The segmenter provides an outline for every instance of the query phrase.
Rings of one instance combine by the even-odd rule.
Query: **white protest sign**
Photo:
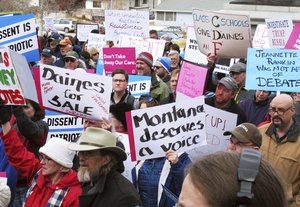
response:
[[[194,27],[188,27],[187,31],[187,35],[185,51],[184,59],[191,62],[201,64],[207,65],[207,56],[200,52],[197,41]]]
[[[34,81],[25,57],[5,47],[1,46],[0,49],[0,97],[6,104],[15,105],[25,105],[25,97],[32,100],[38,102]]]
[[[43,21],[44,19],[44,28],[47,28],[45,29],[49,28],[53,31],[57,31],[56,30],[54,26],[54,21],[52,17],[44,17]]]
[[[131,156],[132,160],[142,160],[160,157],[164,157],[166,152],[171,149],[180,153],[198,146],[206,144],[206,134],[204,104],[204,99],[202,96],[184,101],[137,110],[134,110],[126,114],[127,125],[130,138]]]
[[[119,43],[119,47],[132,47],[136,48],[136,56],[137,56],[142,52],[147,52],[151,54],[152,54],[154,61],[159,57],[162,57],[163,55],[165,45],[165,41],[163,40],[150,39],[150,38],[145,39],[141,37],[138,37],[126,35],[120,35]]]
[[[125,168],[123,173],[121,174],[125,177],[130,181],[132,182],[132,177],[131,170],[135,167],[136,163],[137,162],[131,161],[130,156],[131,158],[130,147],[128,134],[120,133],[117,132],[118,140],[123,143],[125,150],[125,151],[127,155],[127,159],[124,161],[123,162]]]
[[[264,24],[258,24],[253,38],[253,48],[270,48],[268,33],[267,26]]]
[[[39,100],[43,107],[71,115],[91,119],[99,120],[103,118],[108,118],[109,116],[110,95],[112,90],[112,77],[102,76],[96,74],[84,73],[52,66],[41,64],[40,69],[35,71],[35,75],[39,80]]]
[[[235,114],[222,110],[216,108],[205,104],[204,107],[206,115],[206,137],[207,145],[197,147],[193,149],[187,151],[192,161],[196,160],[200,157],[220,151],[226,151],[229,142],[228,140],[230,137],[222,135],[224,132],[233,130],[236,126],[237,120],[237,114]]]
[[[120,34],[124,34],[136,36],[144,38],[149,37],[149,11],[138,11],[132,10],[128,11],[120,10],[105,10],[105,24],[106,38],[107,40],[111,40],[117,42],[119,39]]]
[[[251,46],[251,30],[250,17],[246,15],[227,14],[223,13],[214,12],[206,10],[194,9],[193,12],[193,17],[195,28],[198,45],[201,52],[206,55],[213,54],[223,58],[229,57],[230,58],[245,58],[247,55],[247,48]]]
[[[99,29],[99,25],[97,24],[77,24],[76,27],[76,33],[78,40],[83,42],[88,40],[89,39],[89,35],[90,33],[93,29],[97,29],[97,30]]]
[[[87,48],[89,49],[90,48],[96,48],[98,50],[99,54],[99,58],[103,58],[103,48],[104,48],[106,44],[105,39],[105,35],[99,34],[89,33],[88,42]]]
[[[274,18],[270,18],[265,20],[267,26],[269,39],[270,47],[273,48],[278,48],[276,49],[284,48],[288,40],[293,29],[293,25],[292,18],[290,17],[276,17]]]

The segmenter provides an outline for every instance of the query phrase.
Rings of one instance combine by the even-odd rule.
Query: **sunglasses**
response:
[[[66,58],[65,57],[64,62],[75,62],[75,59],[73,58]]]
[[[94,56],[99,55],[99,53],[96,53],[91,56]]]

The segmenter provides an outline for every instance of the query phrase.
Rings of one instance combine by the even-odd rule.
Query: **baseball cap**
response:
[[[69,53],[68,51],[64,57],[64,59],[70,57],[68,58],[78,59],[79,57],[78,53],[74,51],[69,51]]]
[[[242,72],[246,72],[246,65],[243,63],[239,62],[235,64],[233,64],[230,68],[230,72],[240,73]]]
[[[237,89],[238,91],[238,87],[236,81],[231,77],[223,77],[219,82],[219,84],[223,84],[227,89],[236,91]]]
[[[225,136],[232,135],[239,141],[243,143],[247,143],[248,142],[252,143],[256,146],[260,147],[262,143],[262,136],[260,132],[254,124],[250,123],[244,123],[239,125],[231,131],[226,131],[222,134]]]
[[[51,57],[53,54],[52,50],[49,48],[45,48],[43,49],[41,54],[44,56],[49,57]]]

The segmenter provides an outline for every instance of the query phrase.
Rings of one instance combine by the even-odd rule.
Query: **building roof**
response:
[[[223,4],[231,1],[233,0],[165,0],[155,8],[154,11],[164,11],[183,12],[192,12],[192,11],[194,8],[201,9],[217,11],[223,9]]]

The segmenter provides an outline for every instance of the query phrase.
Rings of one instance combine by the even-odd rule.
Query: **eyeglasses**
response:
[[[118,82],[122,83],[126,81],[125,79],[112,79],[113,82]]]
[[[64,62],[75,62],[75,59],[73,58],[64,58]]]
[[[291,106],[286,109],[281,108],[277,108],[273,107],[269,108],[269,113],[270,115],[274,115],[276,111],[277,113],[277,114],[281,116],[285,114],[288,110],[292,108],[292,106]]]
[[[98,53],[94,53],[96,54],[92,54],[92,56],[95,56],[100,54]]]
[[[152,68],[155,69],[159,69],[163,67],[161,66],[153,66]]]
[[[64,48],[68,45],[59,45],[59,48]]]
[[[90,151],[79,151],[78,154],[80,157],[84,157],[88,158],[98,156],[96,155],[100,155],[99,152],[99,150],[92,150]]]
[[[244,143],[239,141],[235,138],[231,137],[229,140],[231,144],[232,144],[236,146],[244,147],[249,146],[247,147],[254,145],[251,143]]]
[[[39,155],[41,156],[41,162],[44,161],[45,163],[49,163],[50,161],[54,161],[52,159],[47,156],[43,155]]]

